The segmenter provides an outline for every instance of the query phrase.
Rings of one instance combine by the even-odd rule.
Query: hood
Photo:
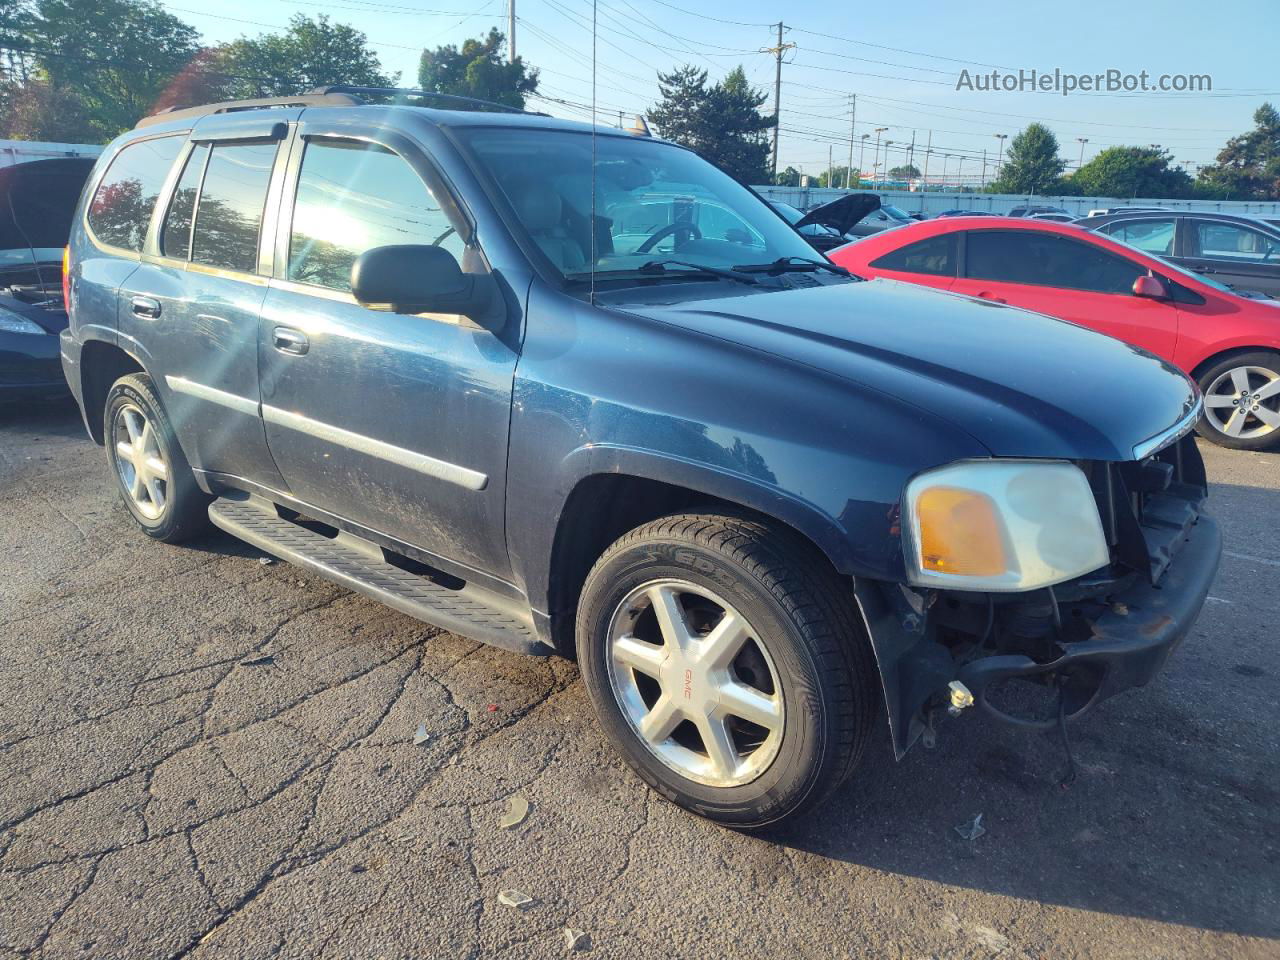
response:
[[[60,281],[61,249],[67,245],[75,210],[85,183],[96,162],[93,158],[59,158],[26,162],[0,168],[0,261],[9,267],[20,266],[32,275],[28,280],[19,269],[11,282],[35,282],[56,286]]]
[[[969,434],[996,456],[1110,460],[1132,460],[1134,447],[1170,428],[1194,406],[1196,386],[1175,367],[1146,352],[1074,324],[1019,309],[878,278],[872,281],[757,294],[748,293],[680,304],[628,307],[629,311],[742,344],[862,385],[892,404],[905,405],[926,412]]]
[[[838,233],[843,234],[869,214],[881,207],[881,201],[878,195],[867,193],[856,193],[843,196],[811,211],[794,224],[796,230],[811,223],[834,228]]]

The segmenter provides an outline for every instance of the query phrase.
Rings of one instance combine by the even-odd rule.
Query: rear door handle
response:
[[[309,340],[302,332],[293,328],[277,326],[273,331],[273,345],[278,351],[294,355],[305,355],[309,348]]]
[[[1205,266],[1192,266],[1191,268],[1194,272],[1202,274],[1213,274],[1217,272],[1215,269]]]
[[[136,316],[149,319],[156,319],[160,317],[162,309],[160,302],[152,297],[142,296],[134,296],[131,301],[131,311]]]

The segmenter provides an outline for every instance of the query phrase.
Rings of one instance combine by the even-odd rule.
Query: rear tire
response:
[[[820,802],[845,780],[860,759],[873,726],[880,682],[848,579],[840,577],[812,545],[788,529],[751,518],[722,514],[679,514],[655,520],[624,535],[600,557],[586,580],[579,606],[577,650],[584,681],[607,735],[640,777],[667,799],[703,816],[735,828],[748,829],[773,825]]]
[[[1260,350],[1228,356],[1207,369],[1198,380],[1204,397],[1205,411],[1196,429],[1202,437],[1225,447],[1249,450],[1270,450],[1280,447],[1280,353]]]
[[[119,378],[108,392],[104,413],[104,438],[113,475],[125,506],[138,524],[149,537],[169,543],[178,543],[204,532],[209,526],[207,508],[212,498],[200,490],[149,376],[135,373]]]

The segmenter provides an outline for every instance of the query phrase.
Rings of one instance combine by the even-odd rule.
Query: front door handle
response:
[[[1192,266],[1191,268],[1194,272],[1202,274],[1213,274],[1217,272],[1215,269],[1207,266]]]
[[[309,340],[302,332],[293,328],[278,326],[273,329],[273,345],[278,351],[294,355],[305,355],[309,348]]]
[[[142,296],[134,296],[131,301],[131,311],[136,316],[148,319],[156,319],[160,317],[162,309],[160,302],[152,297]]]

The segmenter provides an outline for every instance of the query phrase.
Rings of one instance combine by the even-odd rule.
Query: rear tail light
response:
[[[64,308],[69,314],[70,310],[70,249],[67,245],[64,249],[62,259],[62,288]]]

